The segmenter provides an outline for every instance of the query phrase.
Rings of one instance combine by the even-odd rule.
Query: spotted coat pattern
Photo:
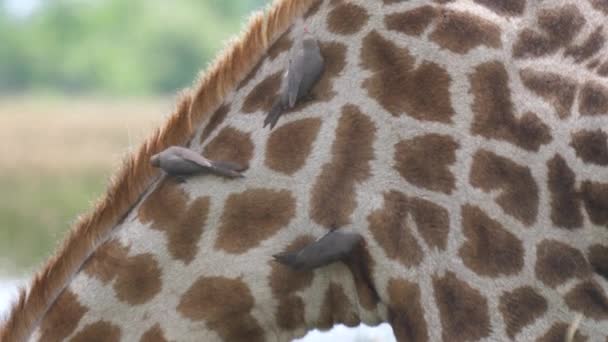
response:
[[[482,340],[561,341],[577,313],[584,317],[574,340],[606,341],[608,333],[608,57],[608,6],[601,0],[511,1],[490,0],[406,1],[328,0],[316,2],[305,17],[308,28],[318,37],[327,66],[310,99],[285,113],[272,133],[262,128],[263,119],[281,85],[281,77],[296,30],[284,34],[195,136],[190,147],[212,158],[231,160],[248,166],[245,179],[229,180],[200,175],[179,183],[163,178],[158,180],[103,245],[95,251],[39,324],[32,340],[171,341],[175,340],[286,341],[314,327],[327,328],[338,322],[349,325],[391,323],[398,341],[467,341]],[[311,272],[297,273],[271,261],[271,255],[295,249],[325,234],[331,228],[361,233],[366,243],[348,260]]]

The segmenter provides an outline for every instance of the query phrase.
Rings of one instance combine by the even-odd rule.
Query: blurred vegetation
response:
[[[0,94],[9,94],[29,92],[44,92],[79,95],[83,94],[134,95],[167,94],[190,85],[200,69],[208,63],[225,39],[234,34],[245,22],[245,18],[252,10],[262,7],[269,0],[182,0],[178,1],[152,0],[65,0],[41,1],[32,13],[24,17],[14,16],[7,11],[6,0],[0,0]]]

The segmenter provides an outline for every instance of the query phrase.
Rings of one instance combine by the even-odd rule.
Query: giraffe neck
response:
[[[598,340],[606,336],[608,317],[606,262],[608,258],[608,156],[608,90],[604,23],[608,9],[598,1],[394,1],[360,1],[318,1],[305,16],[306,27],[318,38],[326,69],[310,98],[282,116],[274,131],[262,129],[262,121],[279,91],[295,32],[287,31],[207,121],[198,128],[189,146],[210,158],[248,165],[244,180],[228,180],[200,175],[180,184],[169,178],[159,179],[68,285],[39,325],[35,338],[91,338],[99,334],[133,341],[159,335],[168,340],[286,340],[314,327],[326,328],[337,322],[348,324],[390,322],[398,340],[562,340],[577,313],[583,316],[576,338]],[[325,234],[331,228],[361,233],[366,243],[351,261],[300,274],[272,261],[272,254],[294,250]]]

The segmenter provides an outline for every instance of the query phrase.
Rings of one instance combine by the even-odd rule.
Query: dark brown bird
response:
[[[325,235],[320,239],[295,252],[287,252],[274,255],[275,260],[296,270],[310,270],[324,266],[337,261],[341,261],[349,257],[354,249],[363,239],[361,235],[354,233],[343,232],[339,230],[333,230]]]
[[[317,41],[311,33],[304,27],[303,36],[300,37],[290,52],[290,57],[287,71],[284,73],[282,87],[279,96],[273,104],[270,111],[264,121],[264,128],[269,124],[271,130],[276,124],[283,111],[293,108],[297,102],[307,96],[322,74],[324,69],[324,60]]]
[[[184,147],[176,146],[172,146],[151,157],[150,161],[152,166],[160,168],[170,175],[183,179],[183,177],[201,173],[209,173],[225,177],[232,178],[244,177],[241,172],[245,170],[243,166],[230,162],[209,160],[197,153]]]

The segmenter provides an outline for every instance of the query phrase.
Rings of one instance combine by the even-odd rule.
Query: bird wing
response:
[[[194,163],[202,167],[210,168],[212,165],[210,161],[204,157],[197,153],[191,150],[184,148],[179,150],[179,154],[183,159]]]
[[[293,60],[290,60],[288,68],[287,79],[288,84],[287,87],[287,92],[288,102],[289,108],[293,108],[297,100],[299,90],[304,74],[304,58],[302,50],[295,55]]]

